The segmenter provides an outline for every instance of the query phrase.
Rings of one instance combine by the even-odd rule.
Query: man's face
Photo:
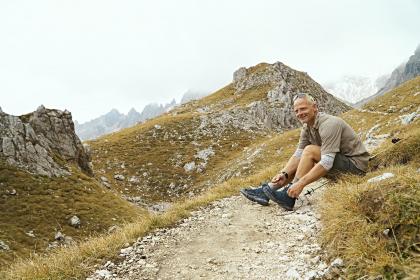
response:
[[[310,127],[314,124],[315,118],[317,112],[317,108],[316,104],[310,104],[306,98],[298,98],[294,103],[294,110],[295,114],[299,121],[303,124],[307,123]]]

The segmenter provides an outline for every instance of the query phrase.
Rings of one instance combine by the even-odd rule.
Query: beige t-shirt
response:
[[[321,146],[321,155],[332,153],[340,153],[348,157],[355,165],[359,169],[366,172],[370,155],[369,154],[363,144],[354,131],[345,121],[338,117],[319,112],[315,119],[314,125],[310,127],[305,124],[302,129],[301,132],[298,148],[302,149],[309,144]]]

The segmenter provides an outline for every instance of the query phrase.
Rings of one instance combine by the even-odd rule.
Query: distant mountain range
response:
[[[335,81],[324,84],[324,88],[335,96],[346,102],[350,104],[354,104],[361,100],[378,92],[378,90],[382,88],[388,79],[390,75],[385,75],[375,79],[367,77],[359,76],[344,76],[340,79]]]
[[[412,56],[408,60],[408,61],[401,64],[390,74],[381,76],[376,78],[371,78],[359,76],[345,76],[338,80],[324,84],[323,87],[330,93],[344,101],[357,107],[361,106],[370,100],[385,93],[406,81],[420,75],[420,45],[419,45]]]
[[[407,62],[403,63],[399,66],[392,72],[390,76],[384,84],[379,90],[378,92],[373,95],[371,95],[355,104],[356,107],[360,107],[364,104],[373,99],[384,94],[390,90],[395,88],[404,82],[412,79],[420,75],[420,44],[415,51],[413,55],[411,55]]]
[[[133,107],[126,115],[120,112],[116,109],[113,109],[109,112],[99,117],[87,122],[80,124],[76,121],[74,121],[76,133],[81,140],[91,140],[103,135],[121,130],[121,129],[129,127],[160,115],[170,110],[178,105],[183,104],[195,99],[199,99],[209,93],[189,90],[184,94],[179,104],[174,98],[170,103],[164,105],[155,103],[152,103],[145,106],[141,113],[137,112]]]

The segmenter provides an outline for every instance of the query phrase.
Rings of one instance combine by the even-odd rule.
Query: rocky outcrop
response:
[[[62,111],[50,109],[40,106],[35,112],[21,116],[12,116],[0,111],[0,156],[5,158],[6,162],[35,174],[51,176],[59,176],[71,174],[66,163],[75,163],[87,174],[92,175],[90,156],[85,150],[81,142],[75,133],[71,113],[68,111]]]
[[[236,129],[253,130],[262,130],[267,129],[279,131],[298,127],[299,123],[294,114],[293,107],[293,97],[300,92],[305,92],[311,94],[316,100],[320,110],[333,115],[337,115],[350,109],[351,108],[327,92],[306,73],[297,71],[280,62],[272,64],[262,64],[255,66],[258,70],[241,68],[234,72],[232,85],[235,89],[235,95],[246,95],[252,90],[258,90],[258,87],[268,86],[269,90],[266,93],[266,98],[254,101],[244,106],[234,106],[231,109],[212,112],[211,108],[202,108],[198,112],[204,113],[200,116],[201,120],[200,130],[205,130],[210,127],[214,128],[227,129],[226,125],[230,125]]]
[[[377,97],[378,97],[395,88],[401,84],[416,77],[420,75],[420,44],[415,51],[415,53],[411,56],[407,62],[402,64],[395,69],[391,74],[391,75],[384,85],[378,92],[371,96],[355,104],[355,106],[359,108],[363,105]]]

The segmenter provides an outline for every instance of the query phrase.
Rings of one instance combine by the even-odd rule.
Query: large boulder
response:
[[[26,115],[18,116],[9,115],[0,111],[0,156],[4,157],[7,163],[24,169],[32,173],[37,174],[51,176],[60,176],[70,174],[70,170],[67,165],[69,163],[75,163],[81,170],[90,175],[93,174],[91,167],[90,156],[85,150],[80,140],[75,133],[71,114],[68,110],[63,111],[50,109],[41,106],[34,112]]]

